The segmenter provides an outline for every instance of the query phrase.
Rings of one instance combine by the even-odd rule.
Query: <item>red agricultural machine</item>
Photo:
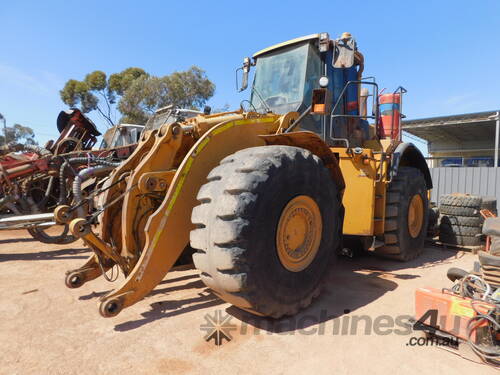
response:
[[[76,239],[68,234],[68,226],[63,226],[47,231],[48,227],[53,227],[55,223],[51,213],[57,205],[70,203],[83,197],[73,195],[75,185],[80,190],[82,195],[90,194],[100,178],[105,176],[134,150],[143,129],[143,125],[117,125],[106,132],[101,148],[92,150],[100,133],[93,122],[77,109],[60,112],[56,123],[61,136],[55,141],[49,141],[44,147],[12,145],[3,149],[3,154],[0,158],[0,212],[3,216],[0,220],[0,229],[13,229],[26,228],[35,239],[47,243],[70,243]]]

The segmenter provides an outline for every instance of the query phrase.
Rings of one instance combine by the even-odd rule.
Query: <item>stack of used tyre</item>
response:
[[[428,211],[429,213],[427,233],[427,237],[432,238],[433,238],[438,235],[439,231],[438,232],[439,224],[439,208],[437,207],[435,202],[430,202],[429,205],[429,209]]]
[[[441,196],[439,204],[440,219],[439,232],[439,238],[441,242],[448,244],[463,246],[480,246],[482,239],[482,229],[483,219],[479,211],[486,208],[496,215],[497,214],[496,203],[496,199],[491,197],[476,196],[465,194],[448,194]]]

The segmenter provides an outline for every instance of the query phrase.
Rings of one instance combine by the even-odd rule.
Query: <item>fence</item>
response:
[[[500,167],[439,167],[437,168],[430,168],[433,184],[433,189],[431,195],[431,201],[439,203],[439,197],[444,194],[455,193],[467,193],[477,195],[495,197],[500,203]]]

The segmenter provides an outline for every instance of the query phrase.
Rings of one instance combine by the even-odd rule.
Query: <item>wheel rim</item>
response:
[[[415,194],[412,198],[410,202],[408,213],[408,227],[409,233],[413,239],[414,238],[418,237],[421,231],[423,224],[424,211],[424,207],[422,198],[419,194]]]
[[[306,268],[314,259],[319,248],[322,230],[322,220],[320,211],[318,206],[314,200],[308,196],[301,195],[294,198],[286,205],[281,214],[277,229],[276,240],[277,251],[281,264],[288,270],[294,272],[299,272]]]

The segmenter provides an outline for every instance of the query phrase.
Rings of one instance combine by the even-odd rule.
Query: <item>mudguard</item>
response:
[[[420,151],[416,146],[411,143],[400,143],[395,150],[393,154],[392,159],[390,170],[391,179],[397,175],[400,166],[405,166],[417,168],[423,173],[426,182],[427,188],[429,190],[433,188],[431,175],[426,161],[424,157]]]

